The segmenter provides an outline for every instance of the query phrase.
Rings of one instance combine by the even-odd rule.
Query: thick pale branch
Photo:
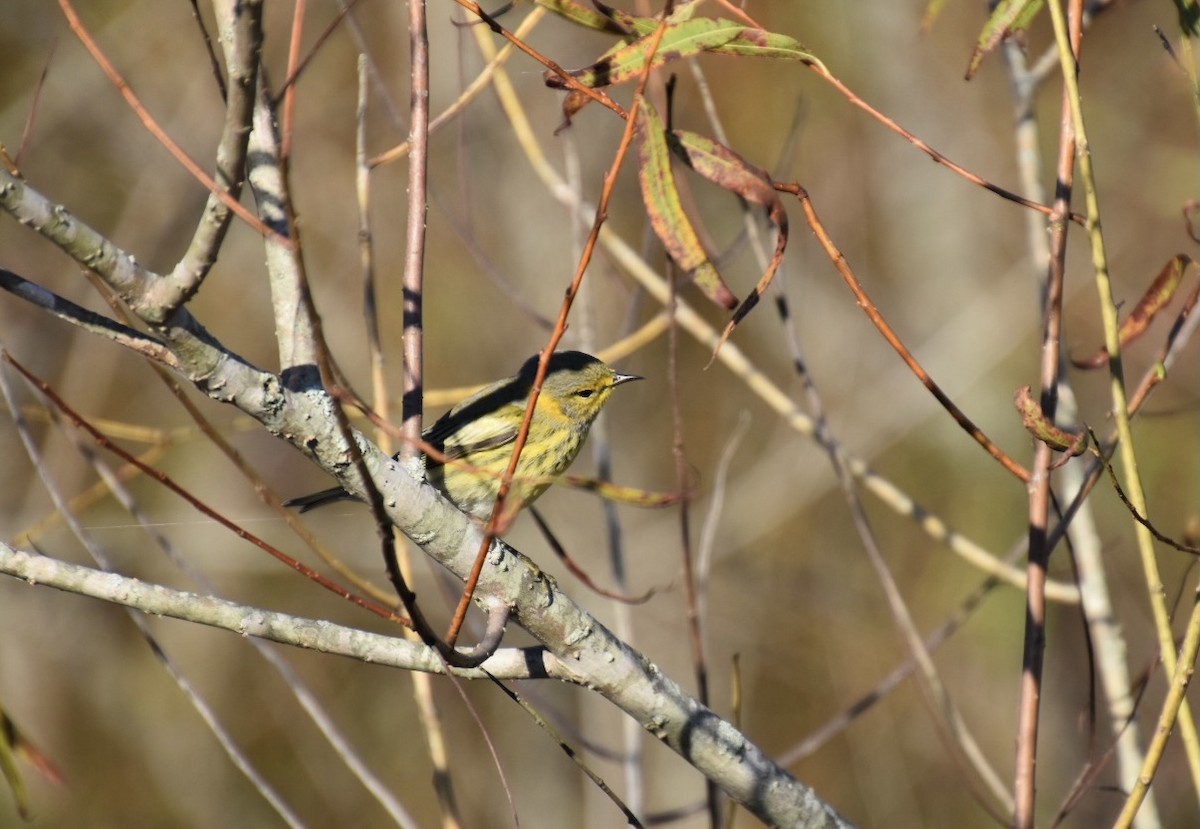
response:
[[[228,77],[225,121],[221,138],[215,152],[216,166],[214,181],[225,190],[228,198],[237,199],[242,187],[248,138],[262,46],[262,1],[252,2],[223,2],[215,4],[221,36],[219,40],[224,47]],[[210,193],[189,247],[170,275],[158,283],[149,304],[160,309],[160,318],[165,318],[194,294],[213,265],[232,218],[232,212],[219,195]]]
[[[0,572],[15,578],[133,608],[149,614],[202,624],[244,635],[387,666],[432,673],[445,673],[447,667],[434,651],[420,643],[309,618],[299,617],[171,588],[14,549],[0,542]],[[452,669],[457,676],[478,679],[535,679],[556,677],[556,659],[542,647],[500,649],[477,669]]]

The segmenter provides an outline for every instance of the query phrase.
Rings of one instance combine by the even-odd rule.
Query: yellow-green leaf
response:
[[[727,21],[704,18],[700,18],[667,25],[652,60],[652,67],[657,68],[667,63],[681,58],[690,57],[722,45],[737,37],[747,27]],[[652,35],[646,35],[630,43],[619,45],[610,50],[591,66],[567,73],[587,87],[598,88],[638,78],[645,67],[649,51],[654,42]],[[547,85],[556,88],[563,87],[562,79],[549,71],[544,77]]]
[[[1029,26],[1044,4],[1045,0],[1000,0],[982,29],[966,73],[967,80],[972,77],[985,57],[1008,35],[1021,32]]]
[[[639,36],[651,34],[659,25],[661,17],[641,17],[606,5],[598,0],[592,0],[592,3],[601,14],[611,19],[623,28],[627,32]],[[667,19],[668,25],[677,24],[687,21],[693,17],[700,4],[697,0],[688,0],[688,2],[678,2]]]
[[[736,36],[725,43],[709,50],[717,54],[736,55],[751,57],[761,57],[802,62],[808,64],[816,64],[820,63],[812,53],[806,50],[800,42],[790,36],[749,27],[742,27]]]
[[[657,113],[644,97],[639,96],[634,100],[635,122],[635,140],[637,145],[638,177],[651,226],[674,262],[695,281],[696,285],[714,302],[730,310],[736,306],[738,300],[725,284],[705,251],[691,222],[684,211],[675,182],[665,130]]]

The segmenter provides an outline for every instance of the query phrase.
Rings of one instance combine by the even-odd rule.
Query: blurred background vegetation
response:
[[[700,59],[732,148],[779,179],[799,181],[876,303],[945,391],[1001,446],[1025,464],[1033,454],[1011,402],[1015,387],[1037,383],[1041,320],[1024,210],[942,169],[798,64],[711,57]],[[781,757],[908,658],[822,450],[796,433],[694,339],[679,335],[679,379],[696,540],[707,521],[713,528],[705,633],[714,709],[729,716],[732,659],[741,659],[743,728],[765,751]],[[118,607],[7,581],[0,584],[0,701],[65,775],[60,789],[27,770],[37,826],[271,825],[274,815],[233,767]],[[425,310],[427,388],[481,383],[509,374],[549,336],[536,316],[553,317],[575,267],[580,236],[559,203],[539,185],[494,96],[487,91],[433,138]],[[157,270],[169,270],[185,248],[207,194],[143,128],[49,2],[9,0],[0,19],[0,138],[29,182]],[[791,204],[792,240],[780,279],[835,436],[934,514],[1001,556],[1026,537],[1027,493],[951,421],[872,329]],[[1117,298],[1128,310],[1170,256],[1192,251],[1179,211],[1198,192],[1198,122],[1186,79],[1153,30],[1179,41],[1176,8],[1167,2],[1117,2],[1095,18],[1085,37],[1082,84]],[[748,3],[744,6],[765,28],[795,36],[862,97],[945,154],[992,182],[1018,190],[1013,96],[1002,56],[994,54],[970,83],[962,78],[987,7],[956,0],[923,32],[924,3]],[[291,173],[306,262],[331,349],[360,390],[369,389],[354,194],[356,56],[365,47],[378,72],[368,119],[368,147],[379,153],[407,137],[407,36],[404,3],[364,0],[353,8],[362,46],[347,24],[333,31],[299,80]],[[0,296],[0,341],[86,415],[123,425],[126,447],[173,438],[158,465],[218,509],[288,550],[301,548],[136,357]],[[278,679],[242,641],[223,633],[155,619],[153,630],[274,785],[311,825],[385,826],[387,818],[332,755]],[[791,771],[861,826],[987,826],[915,685],[906,681]],[[78,9],[104,50],[161,124],[207,170],[224,109],[188,2],[96,1]],[[289,650],[284,654],[423,827],[439,822],[429,763],[405,673]],[[680,580],[679,513],[618,506],[629,591],[661,590],[649,603],[620,611],[566,575],[527,516],[507,537],[677,680],[692,677]],[[1001,586],[935,657],[948,688],[1002,779],[1011,778],[1025,597]],[[231,599],[377,629],[380,625],[299,578],[145,479],[130,484],[161,531]],[[500,752],[524,826],[621,826],[620,816],[510,701],[482,683],[468,690]],[[1192,344],[1134,426],[1154,522],[1177,537],[1200,504],[1196,346]],[[1046,826],[1089,757],[1087,653],[1077,606],[1051,606],[1037,786]],[[616,481],[654,491],[676,488],[666,336],[619,363],[649,380],[614,398],[604,417]],[[278,369],[261,239],[237,222],[191,310],[228,346],[265,369]],[[983,576],[869,495],[868,514],[918,625],[928,632],[950,617]],[[610,112],[590,106],[558,137],[561,94],[544,88],[541,67],[519,55],[507,67],[543,148],[560,171],[577,162],[582,193],[594,203],[623,125]],[[1157,648],[1129,516],[1105,482],[1091,499],[1133,675],[1151,669]],[[375,169],[372,208],[389,376],[399,390],[405,164]],[[602,349],[660,310],[609,258],[596,257],[563,347]],[[450,686],[435,682],[467,826],[509,825],[501,787],[477,727]],[[202,400],[204,410],[284,497],[326,485],[327,477],[232,410]],[[32,232],[0,219],[0,264],[100,312],[106,308],[72,263]],[[101,497],[79,515],[127,575],[190,588],[113,500]],[[455,4],[430,2],[433,113],[451,104],[483,64]],[[601,583],[612,584],[602,509],[594,497],[556,487],[539,504],[561,540]],[[0,423],[0,533],[11,540],[43,520],[52,508],[11,427]],[[693,190],[730,285],[743,297],[758,278],[735,199],[693,179]],[[620,751],[621,714],[582,690],[526,683],[520,688],[574,734]],[[1067,262],[1065,352],[1090,355],[1103,341],[1085,238],[1074,232]],[[763,374],[803,402],[780,321],[764,302],[732,337]],[[352,564],[384,583],[371,521],[360,505],[317,512],[309,523]],[[647,812],[691,806],[703,796],[703,779],[670,752],[644,740]],[[567,68],[589,64],[611,40],[548,17],[528,40]],[[1172,744],[1154,787],[1165,826],[1194,825],[1200,818],[1181,752]],[[95,474],[57,427],[37,424],[47,469],[70,496],[92,486]],[[610,210],[611,227],[661,267],[629,164]],[[1062,91],[1056,68],[1035,96],[1046,187],[1051,190]],[[1110,764],[1066,820],[1073,827],[1105,824],[1121,805]],[[272,86],[282,84],[293,3],[267,4],[265,63]],[[1109,428],[1107,374],[1072,372],[1083,420]],[[710,133],[693,75],[680,65],[675,125]],[[43,552],[83,563],[87,556],[60,523],[36,537]],[[1188,556],[1160,549],[1168,600],[1187,588]],[[308,2],[305,51],[339,12],[335,1]],[[1163,338],[1166,323],[1128,354],[1127,377],[1139,378]],[[1147,734],[1165,687],[1154,671],[1139,718]],[[726,317],[686,286],[681,297],[719,327]],[[722,493],[714,490],[719,459],[743,424]],[[1052,42],[1044,18],[1027,36],[1032,61]],[[622,792],[620,765],[591,753],[587,758]],[[436,606],[443,592],[422,564],[418,589]],[[1051,559],[1053,578],[1072,578],[1065,548]],[[502,19],[511,30],[532,7],[522,3]],[[0,794],[0,826],[18,821]],[[586,450],[573,471],[595,470]],[[1110,745],[1102,723],[1096,752]],[[674,825],[704,826],[699,814]]]

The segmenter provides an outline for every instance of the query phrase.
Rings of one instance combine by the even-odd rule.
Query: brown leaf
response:
[[[1065,452],[1068,457],[1076,456],[1085,451],[1088,445],[1088,436],[1085,428],[1073,433],[1063,430],[1046,417],[1039,403],[1033,398],[1030,386],[1025,386],[1018,389],[1014,397],[1014,404],[1021,415],[1024,427],[1034,438],[1041,441],[1056,451]]]
[[[767,268],[754,289],[740,305],[724,328],[712,355],[715,355],[737,326],[757,304],[771,283],[782,261],[788,241],[788,218],[770,177],[765,170],[751,164],[731,149],[707,137],[687,131],[675,131],[672,135],[672,149],[695,171],[709,181],[739,196],[748,202],[765,206],[770,219],[777,229],[776,248]]]
[[[1189,266],[1193,265],[1193,259],[1183,254],[1178,254],[1164,266],[1130,313],[1121,324],[1119,331],[1119,343],[1122,348],[1135,341],[1147,331],[1154,318],[1173,298]],[[1109,357],[1106,347],[1101,347],[1096,353],[1085,359],[1072,361],[1075,366],[1081,369],[1095,369],[1107,365]]]

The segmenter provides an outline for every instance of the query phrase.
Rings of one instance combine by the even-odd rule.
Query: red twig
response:
[[[283,110],[281,122],[281,144],[280,155],[285,161],[290,158],[291,150],[296,99],[294,84],[288,84],[283,92]],[[294,77],[300,58],[300,47],[306,9],[306,0],[296,0],[288,55],[288,79]]]

